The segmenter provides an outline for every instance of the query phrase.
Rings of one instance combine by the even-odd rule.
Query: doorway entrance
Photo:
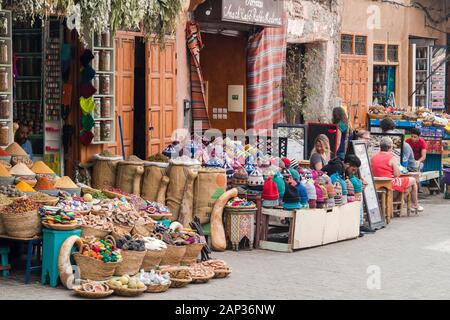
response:
[[[146,89],[146,79],[145,72],[146,68],[145,51],[145,45],[144,38],[136,37],[135,42],[135,51],[134,60],[135,60],[134,77],[134,145],[133,143],[134,155],[144,160],[146,156],[146,136],[148,133],[148,129],[146,125],[145,113],[146,111],[146,99],[145,95]]]

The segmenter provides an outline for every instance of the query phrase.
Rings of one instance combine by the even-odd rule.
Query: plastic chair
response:
[[[79,229],[67,231],[52,230],[43,228],[43,259],[41,277],[41,284],[44,285],[47,283],[47,278],[49,278],[49,285],[56,288],[58,280],[59,275],[58,268],[58,260],[60,249],[65,240],[69,237],[73,235],[81,236],[81,230]]]

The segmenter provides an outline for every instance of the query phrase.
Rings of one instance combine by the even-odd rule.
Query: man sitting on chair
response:
[[[421,211],[425,209],[418,204],[418,192],[416,179],[412,177],[401,177],[398,160],[392,151],[393,149],[393,141],[388,137],[383,137],[380,142],[380,151],[373,156],[371,160],[372,171],[374,177],[380,177],[393,178],[392,183],[392,188],[396,191],[407,194],[411,192],[412,198],[412,205],[411,209]]]

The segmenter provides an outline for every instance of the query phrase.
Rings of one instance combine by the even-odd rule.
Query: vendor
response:
[[[312,151],[310,159],[310,167],[315,170],[320,171],[323,167],[327,165],[330,158],[330,146],[328,137],[324,134],[320,134],[320,135],[316,137],[314,144],[314,148]]]
[[[410,131],[411,135],[411,138],[407,139],[406,141],[411,147],[413,151],[414,157],[416,161],[416,165],[417,171],[420,171],[423,167],[424,162],[426,158],[427,150],[427,145],[426,141],[422,138],[420,137],[421,133],[420,129],[416,128],[412,128]]]
[[[417,161],[415,160],[413,151],[409,143],[405,142],[404,144],[403,142],[402,153],[403,154],[402,161],[402,166],[406,167],[408,170],[414,172],[414,171],[418,171]],[[380,126],[382,133],[396,133],[395,128],[396,128],[396,124],[395,123],[390,117],[387,116],[383,118],[384,119],[380,122]]]
[[[356,174],[358,170],[361,165],[361,161],[356,155],[352,154],[347,154],[343,162],[340,158],[336,158],[330,161],[327,165],[322,168],[322,171],[324,171],[330,176],[337,173],[343,178],[345,179],[346,177],[350,178]]]
[[[337,153],[337,157],[343,160],[345,156],[347,149],[349,139],[349,135],[350,131],[348,118],[345,110],[341,107],[335,107],[332,111],[332,120],[333,124],[336,124],[338,128],[337,133],[337,147],[336,145]]]
[[[416,179],[413,177],[401,177],[401,175],[398,162],[393,152],[393,141],[388,137],[383,137],[380,142],[380,151],[373,155],[371,162],[372,170],[374,177],[380,177],[393,178],[392,183],[392,188],[397,192],[409,194],[411,191],[412,199],[412,209],[416,209],[419,211],[425,210],[418,204],[418,189]]]
[[[21,124],[15,134],[15,142],[19,144],[24,150],[28,155],[31,160],[33,156],[32,147],[31,141],[28,139],[29,131],[29,127],[25,125]]]

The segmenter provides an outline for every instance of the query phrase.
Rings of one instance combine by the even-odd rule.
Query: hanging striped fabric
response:
[[[281,28],[265,28],[260,32],[249,39],[247,51],[248,56],[247,61],[247,128],[260,129],[271,129],[274,123],[279,123],[284,121],[284,116],[282,100],[282,82],[286,60],[287,25],[285,24]]]
[[[190,68],[191,90],[191,96],[192,118],[194,122],[200,122],[203,130],[206,130],[210,128],[208,113],[206,105],[206,97],[203,77],[200,65],[200,51],[203,47],[199,25],[194,21],[189,21],[187,24],[186,31],[187,45],[190,51]]]

